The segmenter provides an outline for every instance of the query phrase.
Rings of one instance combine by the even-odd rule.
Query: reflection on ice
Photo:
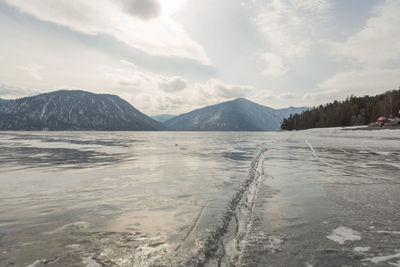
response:
[[[6,253],[0,257],[0,265],[15,262],[28,265],[39,259],[47,259],[57,254],[59,264],[81,262],[92,255],[97,262],[140,262],[156,260],[160,255],[173,251],[190,235],[190,240],[184,246],[195,246],[194,242],[207,227],[215,222],[229,200],[233,190],[247,174],[248,160],[253,156],[258,140],[256,133],[251,133],[254,137],[244,141],[241,135],[231,133],[230,138],[218,133],[175,133],[86,132],[0,132],[0,168],[1,174],[0,211],[2,215],[0,223],[0,250]],[[20,251],[16,253],[16,248],[23,251],[23,258]],[[200,217],[207,218],[200,222]],[[32,245],[19,246],[23,243]]]

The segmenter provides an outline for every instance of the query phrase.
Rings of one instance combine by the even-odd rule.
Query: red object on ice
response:
[[[387,121],[387,118],[382,116],[383,117],[379,117],[378,120],[379,121],[383,121],[381,122]]]

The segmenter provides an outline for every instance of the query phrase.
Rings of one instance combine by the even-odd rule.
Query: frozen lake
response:
[[[400,130],[369,131],[365,130],[316,129],[307,131],[274,133],[224,132],[0,132],[0,266],[199,266],[277,266],[400,265]]]

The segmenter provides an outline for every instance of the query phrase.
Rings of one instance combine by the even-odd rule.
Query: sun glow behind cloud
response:
[[[210,61],[203,48],[188,35],[180,24],[174,21],[171,17],[179,8],[184,2],[178,0],[164,1],[159,4],[156,0],[153,8],[161,8],[161,13],[157,16],[144,19],[144,15],[136,12],[131,12],[130,4],[137,7],[141,2],[145,3],[151,0],[115,0],[117,1],[103,0],[90,1],[82,0],[71,1],[65,0],[33,0],[29,1],[19,0],[6,0],[7,3],[39,19],[67,27],[76,31],[92,35],[107,34],[133,47],[153,55],[177,57],[181,57],[195,60],[203,64],[210,64]],[[152,13],[147,9],[143,9],[142,14]]]

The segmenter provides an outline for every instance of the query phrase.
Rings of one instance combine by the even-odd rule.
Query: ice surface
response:
[[[396,261],[398,262],[389,262],[388,264],[392,265],[393,266],[400,267],[400,260]]]
[[[353,261],[362,255],[368,260],[361,262],[368,265],[391,255],[384,263],[396,264],[398,252],[399,212],[400,130],[373,131],[336,128],[280,133],[142,132],[0,132],[0,252],[0,266],[13,262],[20,266],[42,263],[38,259],[56,260],[60,266],[87,264],[112,263],[123,266],[178,262],[183,259],[201,257],[211,266],[219,261],[222,265],[238,258],[243,265],[293,266],[294,261],[315,266],[326,266],[338,260],[343,265],[357,265]],[[263,156],[256,158],[261,147],[267,148]],[[202,255],[200,251],[206,244],[208,253]],[[252,175],[258,179],[247,180]],[[299,253],[299,246],[305,249]]]

